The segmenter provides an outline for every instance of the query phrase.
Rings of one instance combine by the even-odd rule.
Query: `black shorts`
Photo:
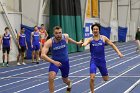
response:
[[[10,46],[8,47],[3,47],[2,51],[3,49],[3,53],[6,53],[6,50],[8,55],[10,51]]]
[[[26,50],[26,46],[21,46],[21,48],[18,48],[19,53],[27,51]]]

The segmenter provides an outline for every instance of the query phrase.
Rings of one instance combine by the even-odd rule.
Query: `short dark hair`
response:
[[[34,28],[39,26],[35,25]]]
[[[41,26],[44,26],[44,24],[41,24]]]
[[[21,30],[25,29],[23,28],[25,27],[21,27]]]
[[[63,29],[59,26],[55,26],[53,29],[53,31],[61,29]]]
[[[5,30],[9,30],[9,27],[5,27]]]
[[[93,27],[96,26],[100,29],[99,30],[100,32],[101,25],[98,23],[96,23],[92,25],[91,28],[93,32]]]

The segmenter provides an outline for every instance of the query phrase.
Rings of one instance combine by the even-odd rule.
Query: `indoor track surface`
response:
[[[105,49],[106,58],[108,71],[109,71],[109,77],[110,75],[109,81],[105,82],[103,81],[99,72],[98,70],[97,72],[95,82],[95,93],[140,93],[140,84],[137,84],[140,78],[140,53],[136,53],[136,46],[135,42],[130,41],[132,42],[122,43],[116,43],[116,45],[120,50],[123,54],[124,56],[123,58],[119,58],[117,54],[110,46],[106,46]],[[0,93],[49,93],[48,86],[48,73],[49,63],[47,62],[40,62],[40,64],[38,64],[28,63],[27,65],[17,66],[12,66],[8,67],[0,68]],[[69,54],[70,64],[70,70],[69,77],[72,81],[73,82],[72,91],[71,93],[90,93],[89,84],[89,73],[90,55],[89,50],[85,50],[87,51],[74,53]],[[55,80],[55,93],[65,93],[67,86],[62,82],[60,70]],[[124,92],[127,91],[131,86],[136,86],[132,88],[131,92]]]

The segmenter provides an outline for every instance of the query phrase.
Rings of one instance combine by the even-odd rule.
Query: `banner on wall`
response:
[[[87,0],[86,9],[86,18],[91,18],[91,0]]]
[[[98,0],[92,0],[92,16],[94,17],[98,17],[98,8],[99,10],[98,5]]]
[[[92,36],[92,32],[91,27],[92,23],[87,23],[85,24],[84,33],[84,37],[87,38],[91,37]]]
[[[100,33],[100,34],[105,36],[110,39],[111,29],[111,27],[105,27],[101,26]]]
[[[119,25],[118,30],[118,41],[121,42],[126,42],[127,30],[129,29],[126,27],[120,27]]]

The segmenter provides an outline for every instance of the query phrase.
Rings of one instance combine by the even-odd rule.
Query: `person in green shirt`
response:
[[[139,52],[140,54],[140,27],[138,27],[135,38],[137,45],[136,52]]]

